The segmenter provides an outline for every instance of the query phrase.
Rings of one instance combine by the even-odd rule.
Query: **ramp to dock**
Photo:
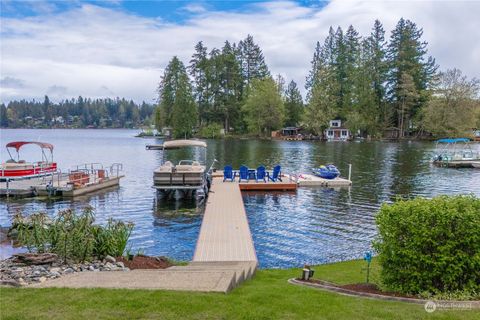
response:
[[[193,262],[224,261],[252,261],[256,263],[257,259],[240,189],[238,183],[232,182],[222,182],[222,178],[214,178],[205,211],[193,259]]]

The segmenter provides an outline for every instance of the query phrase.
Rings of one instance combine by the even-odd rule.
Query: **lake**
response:
[[[436,168],[429,163],[435,146],[432,142],[330,142],[246,140],[208,140],[208,167],[215,157],[221,169],[226,163],[238,168],[242,163],[252,168],[264,163],[268,168],[281,163],[283,172],[299,173],[308,172],[314,167],[328,163],[335,163],[345,177],[348,173],[348,164],[352,164],[352,188],[338,189],[314,187],[301,188],[295,193],[244,193],[243,198],[261,268],[296,267],[305,264],[318,264],[362,257],[376,235],[375,215],[382,203],[392,201],[397,197],[432,196],[444,194],[474,194],[480,197],[480,170]],[[118,162],[123,163],[125,177],[118,188],[73,200],[0,200],[0,226],[10,226],[12,217],[18,210],[27,213],[42,211],[53,214],[63,209],[72,208],[79,210],[87,205],[95,209],[97,221],[102,223],[111,217],[136,223],[130,242],[133,252],[142,252],[152,255],[165,255],[178,260],[188,260],[192,258],[204,208],[192,201],[170,202],[157,200],[152,185],[153,170],[161,164],[163,151],[145,151],[145,144],[161,142],[159,140],[135,138],[137,130],[27,129],[7,130],[1,129],[1,162],[9,159],[4,146],[8,141],[27,140],[49,142],[55,145],[54,158],[63,172],[78,164],[96,162],[107,164]],[[200,156],[191,150],[174,150],[165,155],[171,160]],[[28,146],[21,150],[22,158],[29,160],[39,160],[40,152],[37,146]]]

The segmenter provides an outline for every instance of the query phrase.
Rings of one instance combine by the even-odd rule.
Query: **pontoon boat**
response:
[[[204,153],[204,164],[206,161],[206,154],[207,146],[206,142],[195,140],[171,140],[163,143],[162,148],[162,165],[154,171],[153,179],[154,181],[154,186],[157,190],[159,195],[168,197],[173,196],[177,199],[187,197],[205,198],[208,193],[211,181],[211,168],[207,171],[205,165],[196,160],[180,160],[176,165],[170,161],[165,161],[165,151],[171,149],[175,149],[191,147],[195,147],[203,149]]]
[[[49,143],[26,141],[17,141],[15,142],[11,142],[6,145],[7,151],[10,157],[10,159],[0,165],[0,180],[9,180],[31,178],[46,175],[57,171],[57,164],[53,160],[53,145]],[[41,148],[42,156],[42,160],[37,162],[28,162],[20,159],[20,150],[23,146],[29,144],[37,145]],[[16,149],[16,160],[12,155],[9,148]],[[51,153],[48,157],[46,152]]]
[[[453,167],[471,167],[480,161],[480,152],[472,149],[470,139],[466,138],[456,138],[452,139],[439,139],[436,144],[436,153],[432,160],[433,164],[440,166]]]

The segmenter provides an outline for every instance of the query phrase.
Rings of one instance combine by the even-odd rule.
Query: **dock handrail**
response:
[[[118,177],[120,171],[123,171],[123,164],[121,163],[115,163],[111,164],[111,165],[109,169],[112,176],[115,171],[116,171],[116,175],[114,176]]]

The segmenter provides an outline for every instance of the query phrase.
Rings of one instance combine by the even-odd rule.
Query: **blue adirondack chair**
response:
[[[282,181],[281,178],[281,167],[282,166],[278,165],[274,167],[271,177],[269,173],[267,173],[267,178],[273,182]]]
[[[249,181],[249,179],[248,168],[246,166],[242,165],[239,170],[239,181],[240,183],[242,179],[245,180]]]
[[[266,171],[264,166],[259,166],[256,171],[256,182],[258,182],[258,180],[264,180],[262,181],[267,182],[266,179]]]
[[[223,181],[224,183],[227,179],[231,181],[234,181],[236,176],[236,172],[234,172],[232,166],[228,165],[224,167],[224,177]]]

